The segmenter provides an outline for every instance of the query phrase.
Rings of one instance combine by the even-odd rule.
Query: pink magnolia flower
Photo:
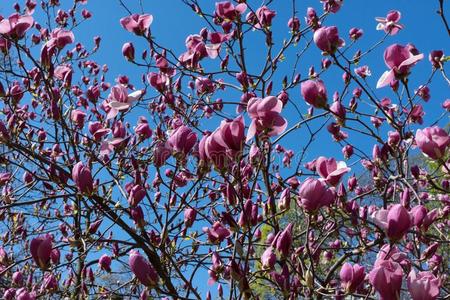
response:
[[[385,63],[390,69],[389,71],[385,71],[379,79],[377,83],[377,89],[393,83],[397,79],[401,79],[406,76],[407,76],[411,68],[419,61],[425,56],[421,53],[419,55],[413,46],[409,45],[405,46],[398,44],[394,44],[385,49],[384,56]]]
[[[344,46],[345,44],[344,40],[339,37],[338,30],[337,26],[331,26],[329,27],[325,26],[315,30],[313,38],[314,42],[318,48],[328,54],[332,54],[339,48]]]
[[[269,96],[263,99],[259,98],[254,98],[250,99],[247,106],[247,110],[252,120],[251,124],[248,131],[246,140],[247,142],[252,139],[254,135],[263,132],[269,136],[273,136],[277,135],[281,133],[286,129],[287,125],[287,121],[280,114],[283,104],[280,100],[273,96]]]
[[[413,222],[413,225],[426,232],[431,224],[437,219],[438,215],[438,209],[434,209],[430,211],[428,211],[426,207],[422,205],[417,205],[411,209],[410,214],[412,218]]]
[[[126,59],[130,61],[134,61],[135,55],[135,50],[133,44],[129,42],[125,43],[124,43],[122,47],[122,54]]]
[[[431,99],[430,90],[428,86],[420,85],[416,91],[415,89],[415,94],[422,98],[423,100],[427,102]]]
[[[285,210],[289,210],[290,206],[291,198],[291,194],[290,196],[291,191],[289,187],[285,189],[284,189],[281,194],[278,203],[278,209],[281,211]]]
[[[58,79],[62,81],[64,81],[64,83],[66,87],[70,87],[71,86],[73,71],[72,67],[69,65],[59,65],[61,66],[57,66],[54,71],[54,76]]]
[[[277,235],[272,243],[272,247],[273,246],[281,253],[283,257],[287,257],[289,255],[291,248],[292,242],[292,238],[293,224],[289,223],[283,231]]]
[[[381,209],[373,213],[372,218],[373,216],[374,220],[380,227],[386,231],[386,233],[390,240],[397,241],[403,238],[403,237],[409,230],[413,224],[409,213],[407,209],[400,204],[396,204],[387,209]]]
[[[149,124],[146,118],[142,116],[140,116],[138,120],[138,123],[136,127],[134,127],[134,130],[137,136],[138,135],[142,140],[147,139],[151,137],[153,133],[152,129],[151,129]]]
[[[0,173],[0,186],[3,186],[4,185],[12,179],[12,174],[9,172],[4,172]]]
[[[213,93],[215,89],[214,83],[211,79],[204,77],[197,77],[195,81],[195,85],[197,92],[198,96],[199,95],[210,93]]]
[[[293,17],[289,19],[287,24],[289,28],[290,28],[293,33],[298,32],[300,28],[300,21],[297,17]]]
[[[239,116],[233,120],[223,120],[219,128],[210,136],[211,138],[207,142],[206,155],[211,158],[214,156],[213,151],[223,149],[228,157],[232,159],[237,157],[241,152],[243,148],[243,144],[245,137],[245,127],[244,120],[243,116]],[[214,149],[214,142],[219,143],[218,144],[220,149]]]
[[[264,269],[273,269],[274,266],[276,262],[276,254],[275,256],[274,250],[272,246],[270,246],[264,251],[261,257],[261,262],[263,270]]]
[[[76,110],[72,110],[71,115],[71,120],[79,129],[83,128],[86,116],[86,113],[82,112],[84,111]]]
[[[345,174],[351,170],[351,169],[347,167],[346,163],[342,161],[337,162],[334,158],[319,157],[316,161],[316,165],[315,163],[317,173],[331,186],[337,186],[341,179]]]
[[[156,167],[161,167],[166,161],[170,156],[172,152],[172,148],[170,146],[167,142],[158,142],[155,146],[153,153],[154,159],[153,157],[153,161]]]
[[[429,56],[429,60],[433,67],[436,68],[441,68],[443,64],[442,58],[444,57],[444,54],[442,50],[434,50],[430,52]]]
[[[339,10],[343,4],[343,0],[321,0],[319,1],[323,2],[323,7],[324,11],[329,12],[335,13],[339,11]]]
[[[141,15],[137,14],[133,14],[131,15],[120,19],[120,23],[124,29],[137,35],[143,35],[148,33],[151,24],[152,24],[153,20],[153,16],[148,14],[143,14]]]
[[[25,287],[18,289],[15,294],[16,300],[35,300],[36,298],[36,294],[33,290],[33,292],[29,292]]]
[[[79,191],[82,193],[90,194],[93,190],[93,180],[90,169],[89,168],[84,166],[82,162],[80,161],[73,167],[72,172],[72,179],[75,183]]]
[[[231,233],[227,228],[223,226],[223,224],[219,222],[215,222],[211,228],[209,227],[203,227],[203,232],[207,233],[208,239],[209,241],[214,244],[222,242],[225,238],[228,238],[231,234]]]
[[[247,6],[245,3],[241,3],[235,6],[229,1],[223,1],[221,2],[217,2],[215,5],[215,15],[221,18],[225,21],[232,21],[238,18],[239,18],[240,15],[244,13],[247,8]]]
[[[266,6],[262,6],[256,10],[256,16],[258,21],[255,25],[255,28],[262,29],[260,28],[266,27],[270,27],[272,24],[272,19],[276,16],[276,12],[272,10],[271,10]]]
[[[41,293],[45,293],[45,291],[53,291],[57,289],[58,287],[58,281],[54,274],[48,273],[44,275],[44,278],[41,285],[40,291]]]
[[[99,258],[98,264],[100,268],[100,269],[104,270],[108,272],[111,272],[111,261],[112,263],[111,257],[105,254]]]
[[[381,300],[392,300],[399,299],[400,291],[402,282],[403,272],[401,267],[398,263],[388,260],[384,260],[374,268],[369,274],[369,280],[375,289],[379,294]]]
[[[355,73],[362,78],[367,78],[365,77],[371,76],[371,72],[368,66],[366,65],[359,67],[354,69]]]
[[[435,300],[439,295],[440,283],[441,285],[440,279],[438,278],[432,273],[430,271],[420,272],[418,274],[412,269],[407,279],[408,289],[413,300]]]
[[[343,125],[345,124],[346,114],[346,110],[344,106],[341,101],[338,100],[333,102],[329,109],[333,113],[336,120],[337,124],[342,126]]]
[[[139,281],[144,285],[149,287],[156,286],[159,280],[159,277],[156,271],[150,262],[142,256],[139,252],[135,250],[131,250],[129,258],[129,265],[131,270]]]
[[[166,74],[160,73],[156,73],[152,72],[147,75],[147,79],[151,86],[161,93],[165,91],[169,80],[169,78]]]
[[[18,286],[22,286],[23,284],[24,277],[22,273],[23,272],[17,271],[13,273],[12,277],[12,281],[14,285]]]
[[[401,14],[399,11],[395,10],[391,10],[387,15],[385,18],[381,17],[377,17],[374,19],[378,22],[379,22],[376,28],[376,30],[383,30],[387,33],[391,35],[395,35],[396,34],[402,29],[403,29],[403,25],[399,24],[398,22],[399,22],[401,18]]]
[[[69,44],[74,43],[75,39],[73,32],[71,31],[60,28],[57,28],[52,31],[50,35],[50,40],[45,44],[48,49],[49,52],[51,52],[56,48],[61,50],[62,49]]]
[[[322,207],[327,206],[333,203],[335,199],[335,193],[333,188],[328,188],[324,181],[312,178],[307,178],[300,188],[299,191],[298,205],[304,208],[307,212],[311,213],[316,211]]]
[[[197,142],[197,134],[192,131],[188,126],[182,125],[174,130],[167,141],[168,145],[170,145],[174,152],[178,153],[184,156],[188,154]]]
[[[419,129],[416,131],[415,140],[417,145],[424,154],[433,159],[441,159],[445,155],[447,147],[450,145],[450,136],[446,131],[441,128],[437,126],[429,127],[423,129]]]
[[[129,192],[128,203],[129,201],[130,206],[134,207],[138,205],[144,198],[146,195],[146,190],[140,185],[134,185]]]
[[[193,224],[196,218],[197,213],[196,209],[192,208],[186,208],[184,212],[184,223],[186,227],[191,227]]]
[[[89,132],[93,135],[94,140],[98,141],[102,139],[103,137],[111,132],[111,129],[103,127],[103,124],[97,121],[98,122],[89,122],[88,128]]]
[[[306,100],[306,102],[316,108],[324,108],[327,103],[327,91],[323,81],[319,79],[314,80],[309,80],[302,82],[301,87],[301,93],[302,97]]]
[[[7,18],[2,19],[0,22],[0,33],[14,39],[20,39],[24,37],[26,31],[27,31],[34,25],[34,20],[32,16],[28,15],[20,15],[16,13],[11,15]]]
[[[137,226],[141,227],[145,226],[146,222],[145,224],[144,214],[141,206],[137,206],[135,207],[131,207],[130,210],[130,214],[134,222]]]
[[[143,90],[137,90],[129,94],[126,87],[120,84],[113,86],[111,92],[108,99],[109,99],[108,106],[111,108],[108,113],[107,119],[111,119],[115,117],[119,112],[128,110],[132,106],[133,102],[139,100],[143,96],[144,92]]]
[[[30,244],[30,250],[32,258],[41,269],[45,269],[47,268],[50,261],[50,257],[52,250],[52,240],[50,236],[51,235],[43,235],[45,236],[40,236],[32,239],[31,243]]]
[[[364,31],[362,29],[358,28],[354,28],[356,27],[349,29],[349,35],[350,39],[357,41],[355,40],[357,40],[363,35]]]
[[[348,292],[351,293],[355,291],[358,287],[364,280],[365,276],[365,271],[364,267],[357,264],[351,265],[351,264],[347,262],[345,263],[344,263],[340,271],[340,278],[342,287]]]
[[[223,140],[222,135],[220,128],[217,128],[214,132],[207,136],[203,137],[199,145],[199,149],[200,159],[206,162],[206,161],[210,160],[214,165],[217,169],[222,170],[228,166],[229,159],[227,153],[227,146]]]

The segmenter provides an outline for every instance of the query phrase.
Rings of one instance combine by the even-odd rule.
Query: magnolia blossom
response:
[[[437,126],[429,127],[423,129],[417,129],[415,139],[417,145],[423,153],[432,159],[436,160],[441,158],[445,155],[447,147],[450,145],[450,137],[448,133],[444,130]]]
[[[376,28],[376,30],[383,30],[387,33],[391,35],[395,35],[396,34],[402,29],[403,29],[403,25],[399,24],[398,22],[399,22],[401,18],[401,14],[399,11],[395,10],[391,10],[387,15],[385,18],[381,17],[377,17],[374,19],[378,22],[379,22]]]
[[[324,108],[327,103],[327,91],[323,81],[319,79],[314,80],[309,80],[302,82],[301,87],[301,94],[307,103],[317,108]]]
[[[375,289],[379,294],[381,300],[394,300],[399,299],[400,291],[402,282],[403,272],[402,267],[397,263],[392,261],[386,260],[382,260],[369,274],[369,280]]]
[[[208,240],[212,243],[218,243],[222,242],[225,238],[228,238],[231,234],[232,233],[219,222],[215,222],[211,228],[207,227],[203,227],[203,231],[207,234],[208,238]]]
[[[149,287],[154,286],[158,284],[159,278],[158,274],[150,262],[137,251],[131,249],[129,259],[129,265],[131,270],[139,281],[144,285]]]
[[[387,236],[392,240],[395,241],[399,240],[408,232],[412,225],[412,221],[410,216],[408,210],[400,204],[396,204],[387,209],[381,209],[374,213],[372,217],[373,217],[375,222],[386,231]]]
[[[179,153],[185,156],[189,153],[196,143],[197,141],[197,136],[188,126],[182,125],[174,130],[170,136],[167,142],[171,147],[174,152]]]
[[[360,284],[364,281],[365,274],[365,270],[364,267],[357,264],[351,265],[351,264],[347,262],[345,263],[344,263],[339,273],[342,287],[348,292],[352,292],[356,290]]]
[[[90,169],[86,166],[80,161],[73,167],[72,172],[72,178],[80,192],[90,194],[93,190],[93,180]]]
[[[337,49],[344,46],[345,44],[344,40],[339,37],[338,30],[336,26],[329,26],[331,27],[324,26],[315,31],[313,36],[314,42],[319,49],[329,54],[333,54]]]
[[[314,212],[323,206],[327,206],[334,202],[335,198],[335,193],[333,188],[328,188],[324,181],[311,178],[307,178],[300,188],[299,191],[298,205],[304,208],[308,212]]]
[[[32,258],[41,269],[46,269],[50,261],[50,258],[52,250],[52,240],[50,236],[48,235],[44,235],[46,236],[40,236],[32,239],[31,243],[30,244],[30,250]]]
[[[379,79],[377,83],[377,89],[393,83],[396,79],[400,79],[408,75],[409,72],[412,67],[425,56],[421,53],[419,54],[415,48],[411,45],[404,46],[399,44],[394,44],[385,49],[384,55],[384,59],[385,63],[390,69],[389,71],[385,71]]]
[[[7,18],[2,19],[0,22],[0,34],[8,36],[15,39],[20,39],[24,37],[26,31],[27,31],[34,25],[34,20],[32,16],[28,15],[20,15],[16,13],[11,15]]]
[[[428,271],[416,273],[414,270],[411,270],[407,279],[408,289],[413,300],[435,300],[439,295],[440,283],[440,279],[435,276],[432,272]]]
[[[251,124],[248,131],[246,141],[250,141],[254,135],[263,132],[269,136],[273,136],[277,135],[281,133],[286,129],[287,125],[287,121],[280,115],[283,105],[282,101],[273,96],[269,96],[263,99],[259,98],[251,98],[248,104],[247,110],[252,120]]]
[[[143,35],[148,33],[151,24],[152,24],[153,20],[153,16],[148,14],[144,14],[140,15],[136,14],[131,15],[120,19],[120,23],[124,29],[137,35]]]
[[[274,266],[276,262],[276,256],[274,252],[272,245],[265,250],[261,256],[261,262],[263,269],[273,269]]]
[[[331,186],[337,186],[342,177],[352,169],[347,167],[346,163],[343,161],[335,162],[337,161],[333,158],[318,157],[315,164],[317,173]]]
[[[109,96],[109,100],[108,105],[111,108],[108,113],[107,119],[111,119],[115,117],[121,111],[125,111],[130,108],[134,101],[139,100],[143,96],[144,92],[143,90],[137,90],[129,94],[128,95],[127,88],[121,84],[112,87],[111,92]]]
[[[75,39],[73,32],[71,31],[59,28],[57,28],[51,32],[49,41],[45,44],[49,52],[52,52],[54,48],[61,49],[62,49],[69,44],[74,43]]]
[[[215,7],[215,14],[216,16],[221,18],[225,21],[232,21],[236,19],[242,14],[244,13],[247,8],[247,6],[245,3],[241,3],[235,6],[229,1],[223,1],[221,2],[216,2]]]

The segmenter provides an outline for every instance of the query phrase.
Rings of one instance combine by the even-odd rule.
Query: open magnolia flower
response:
[[[405,46],[398,44],[394,44],[385,49],[384,55],[384,60],[386,64],[390,69],[389,71],[385,71],[379,79],[376,87],[379,88],[386,86],[394,82],[395,79],[401,79],[405,77],[409,74],[410,70],[418,61],[422,60],[424,56],[422,53],[418,53],[417,49],[413,46],[409,44]]]
[[[376,27],[376,30],[383,30],[387,33],[391,35],[395,35],[396,34],[402,29],[403,29],[403,25],[399,24],[398,22],[399,22],[401,18],[401,14],[398,10],[393,10],[389,12],[385,18],[381,17],[376,17],[375,20],[380,23],[378,23]]]
[[[124,111],[129,109],[133,102],[139,100],[144,94],[144,90],[137,90],[129,94],[128,95],[127,88],[122,85],[116,85],[111,89],[111,93],[109,99],[108,106],[112,109],[108,112],[107,119],[111,119],[115,117],[120,111]]]
[[[281,133],[286,129],[287,125],[287,121],[280,114],[283,107],[282,101],[277,98],[273,96],[269,96],[263,99],[259,98],[254,98],[250,99],[247,108],[247,110],[252,120],[250,127],[248,131],[246,140],[247,142],[252,139],[254,135],[259,133],[264,132],[269,136],[273,136],[277,135]]]

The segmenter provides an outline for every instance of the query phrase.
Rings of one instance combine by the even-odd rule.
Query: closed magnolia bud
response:
[[[339,48],[346,44],[339,36],[337,27],[333,26],[328,27],[324,26],[314,32],[314,36],[313,38],[314,42],[318,48],[328,54],[332,54]]]
[[[150,287],[157,285],[158,281],[159,281],[159,277],[156,271],[149,261],[147,261],[139,252],[135,250],[131,250],[129,258],[129,265],[131,270],[139,281],[144,285]]]
[[[93,189],[93,180],[90,169],[89,168],[84,166],[82,162],[79,162],[73,167],[72,172],[72,179],[75,183],[80,192],[88,194],[92,193]]]
[[[273,250],[273,247],[271,246],[264,251],[261,257],[261,262],[263,270],[264,269],[273,269],[274,266],[276,261],[276,256]]]
[[[342,152],[345,158],[348,159],[352,156],[354,152],[353,147],[354,146],[348,145],[347,145],[342,148]]]
[[[184,223],[187,228],[192,226],[196,218],[197,211],[195,209],[191,208],[187,208],[184,213]]]
[[[311,105],[316,108],[322,108],[326,106],[327,98],[327,92],[324,83],[319,79],[315,80],[307,80],[301,84],[301,94],[305,101]]]
[[[111,268],[110,268],[112,260],[111,261],[111,257],[105,254],[100,257],[98,264],[100,268],[100,269],[104,270],[108,272],[111,272]]]
[[[19,271],[17,271],[13,273],[12,277],[12,281],[15,286],[22,286],[23,284],[23,279],[24,281],[23,274]]]
[[[122,48],[122,53],[125,58],[130,61],[134,61],[135,55],[135,50],[133,44],[129,42],[128,42],[124,44]]]
[[[30,244],[30,250],[32,257],[36,263],[41,269],[45,269],[47,268],[50,261],[50,259],[52,248],[52,240],[50,236],[48,235],[44,235],[46,236],[40,236],[33,239],[32,240]]]

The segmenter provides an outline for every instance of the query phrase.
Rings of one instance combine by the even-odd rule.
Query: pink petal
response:
[[[252,120],[252,121],[249,128],[247,133],[246,142],[250,141],[254,136],[256,133],[256,125],[254,120]]]
[[[389,70],[391,71],[385,71],[379,79],[377,83],[376,88],[380,88],[389,85],[391,81],[392,81],[396,78],[395,77],[393,70]]]
[[[424,56],[422,52],[421,54],[415,55],[412,56],[407,59],[400,64],[398,68],[399,69],[404,66],[409,66],[417,62],[422,59],[423,59]]]
[[[109,106],[113,109],[115,109],[119,111],[125,110],[129,108],[130,107],[130,103],[114,101],[110,101],[112,102],[109,102]]]

